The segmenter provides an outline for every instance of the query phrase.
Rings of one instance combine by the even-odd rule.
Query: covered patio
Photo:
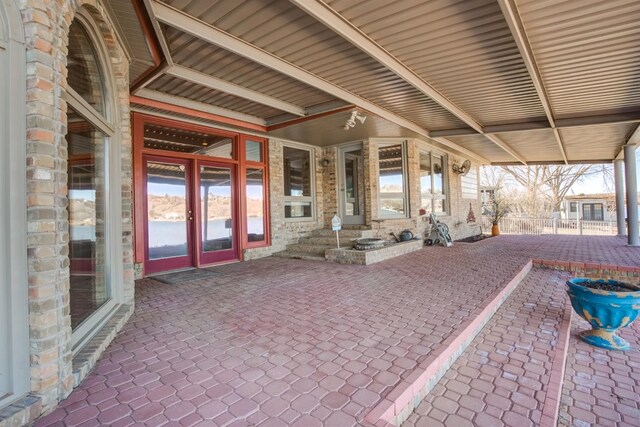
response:
[[[400,0],[391,2],[359,0],[3,0],[0,5],[0,309],[0,425],[175,425],[362,425],[503,424],[610,423],[639,425],[638,400],[638,346],[637,325],[623,333],[636,346],[623,357],[590,349],[575,341],[575,330],[584,326],[571,316],[561,285],[572,274],[638,280],[640,269],[636,153],[640,140],[640,3],[636,0]],[[448,226],[453,241],[482,233],[479,169],[484,165],[588,164],[613,164],[618,237],[547,236],[529,237],[505,236],[449,248],[420,246],[437,221]],[[379,238],[394,251],[391,235],[415,236],[411,253],[371,266],[325,264],[335,244],[333,216],[342,218],[342,240]],[[196,279],[165,282],[155,276],[187,271]]]
[[[574,335],[586,325],[575,320],[569,334],[570,308],[562,284],[572,273],[557,268],[588,267],[596,271],[627,271],[640,276],[640,248],[628,247],[624,238],[575,236],[502,236],[471,244],[457,243],[451,248],[432,247],[371,266],[350,266],[273,257],[215,268],[210,278],[169,285],[150,278],[137,281],[135,313],[87,378],[55,411],[38,421],[35,425],[160,425],[168,423],[218,425],[315,426],[389,425],[404,410],[408,425],[552,425],[563,392],[560,420],[564,422],[628,425],[640,425],[640,409],[637,396],[640,391],[640,330],[637,323],[623,333],[635,348],[624,355],[595,350],[577,341]],[[426,374],[434,376],[445,373],[421,404],[419,391],[410,389]],[[458,353],[470,346],[447,372],[449,361],[443,359],[437,370],[432,363],[456,345]],[[567,362],[564,381],[556,377]]]

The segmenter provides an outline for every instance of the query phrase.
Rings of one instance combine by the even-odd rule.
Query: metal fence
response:
[[[588,235],[617,235],[617,226],[615,221],[593,221],[571,220],[552,218],[545,219],[537,218],[508,217],[502,219],[499,224],[501,234],[523,234],[530,235],[553,234]],[[492,225],[490,217],[482,217],[482,225],[484,230],[490,230]]]

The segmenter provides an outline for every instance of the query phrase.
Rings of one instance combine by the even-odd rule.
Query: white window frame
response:
[[[106,270],[105,279],[110,295],[107,301],[79,325],[72,333],[72,354],[77,354],[92,337],[102,328],[123,302],[123,274],[122,215],[121,180],[121,137],[118,125],[120,118],[116,96],[117,85],[105,44],[97,24],[86,9],[80,8],[74,19],[78,21],[86,31],[93,45],[103,72],[105,115],[101,114],[96,110],[69,86],[62,98],[77,112],[104,134],[106,147],[105,166],[105,209],[107,216],[105,227],[105,248],[106,252],[105,263]]]
[[[0,354],[0,369],[7,380],[5,390],[0,389],[0,409],[19,399],[30,390],[28,290],[27,266],[26,163],[26,86],[25,51],[21,17],[16,3],[10,0],[0,3],[0,235],[0,321],[2,330],[0,344],[3,350]]]
[[[315,196],[316,192],[316,181],[315,158],[315,148],[307,145],[290,142],[282,142],[282,153],[283,199],[285,203],[290,202],[300,202],[311,203],[311,217],[305,217],[289,218],[285,217],[284,204],[282,213],[283,217],[286,222],[311,222],[316,221],[317,217]],[[284,183],[285,175],[284,170],[285,166],[284,161],[284,148],[287,147],[309,152],[310,175],[311,185],[311,196],[288,196],[284,195],[285,181]]]
[[[439,151],[426,149],[419,149],[418,162],[418,166],[420,186],[420,209],[426,208],[422,204],[423,198],[428,198],[431,202],[431,209],[429,213],[434,213],[438,216],[443,216],[450,215],[450,207],[449,174],[448,163],[449,159],[447,154]],[[428,155],[430,159],[431,172],[430,176],[431,180],[431,186],[430,191],[427,195],[422,192],[421,173],[422,171],[420,163],[420,155]],[[443,190],[442,194],[433,194],[434,183],[433,162],[434,156],[442,158],[443,183],[442,181]],[[434,212],[434,204],[435,200],[443,200],[444,212]]]
[[[378,192],[378,219],[396,219],[409,218],[409,203],[408,184],[407,179],[408,175],[407,148],[407,143],[405,139],[401,141],[379,141],[376,145],[376,160]],[[402,164],[403,192],[383,193],[381,192],[380,183],[380,174],[379,165],[380,167],[379,153],[380,147],[393,146],[394,145],[401,145],[402,149]],[[385,199],[397,199],[402,197],[404,214],[385,214],[381,209],[381,201]]]

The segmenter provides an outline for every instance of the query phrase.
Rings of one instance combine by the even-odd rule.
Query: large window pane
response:
[[[68,85],[73,89],[98,112],[104,115],[105,111],[105,106],[103,80],[100,64],[92,43],[83,27],[76,21],[69,27],[69,39],[67,63],[68,73]]]
[[[312,159],[312,154],[310,150],[301,149],[287,146],[283,146],[283,168],[284,180],[285,218],[295,219],[300,218],[313,218],[312,169],[311,165]]]
[[[264,172],[260,169],[247,169],[246,174],[246,195],[247,217],[247,230],[249,242],[264,241],[265,237],[264,232]]]
[[[152,260],[184,256],[188,254],[188,236],[187,181],[185,165],[148,161],[147,166],[147,189],[148,243],[149,259]]]
[[[312,217],[312,202],[296,201],[285,201],[285,218],[307,218]]]
[[[70,274],[70,306],[72,328],[75,328],[110,298],[106,275],[107,268],[106,193],[107,189],[105,176],[107,147],[107,138],[69,107],[68,114],[68,132],[66,137],[68,146],[68,204],[70,233],[69,242]]]
[[[200,191],[202,222],[202,244],[203,252],[208,252],[233,248],[233,220],[232,177],[230,168],[203,166],[200,169]]]
[[[285,192],[285,196],[311,196],[311,180],[310,151],[284,146],[283,153]]]
[[[379,148],[379,187],[381,193],[400,193],[404,192],[404,184],[403,179],[404,175],[403,170],[403,164],[402,147],[401,143],[396,145],[386,146]]]
[[[392,145],[381,145],[378,147],[379,171],[379,215],[384,218],[405,217],[406,213],[405,174],[405,168],[403,150],[403,144],[396,144]]]
[[[397,216],[404,215],[405,211],[403,198],[385,198],[380,200],[380,210],[381,216]]]
[[[433,178],[433,194],[443,194],[444,184],[444,165],[443,158],[439,156],[434,155],[432,156]]]

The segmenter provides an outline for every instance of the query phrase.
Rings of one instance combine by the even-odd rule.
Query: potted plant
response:
[[[640,315],[640,286],[612,280],[594,280],[586,278],[575,278],[567,281],[567,290],[573,309],[583,318],[591,324],[592,329],[580,333],[581,339],[589,344],[607,349],[618,350],[628,350],[630,346],[628,342],[615,334],[618,329],[629,325]]]
[[[509,212],[510,204],[507,199],[502,196],[498,195],[494,195],[491,199],[489,205],[489,215],[491,219],[492,223],[492,227],[491,232],[492,236],[496,236],[500,234],[499,223]]]

